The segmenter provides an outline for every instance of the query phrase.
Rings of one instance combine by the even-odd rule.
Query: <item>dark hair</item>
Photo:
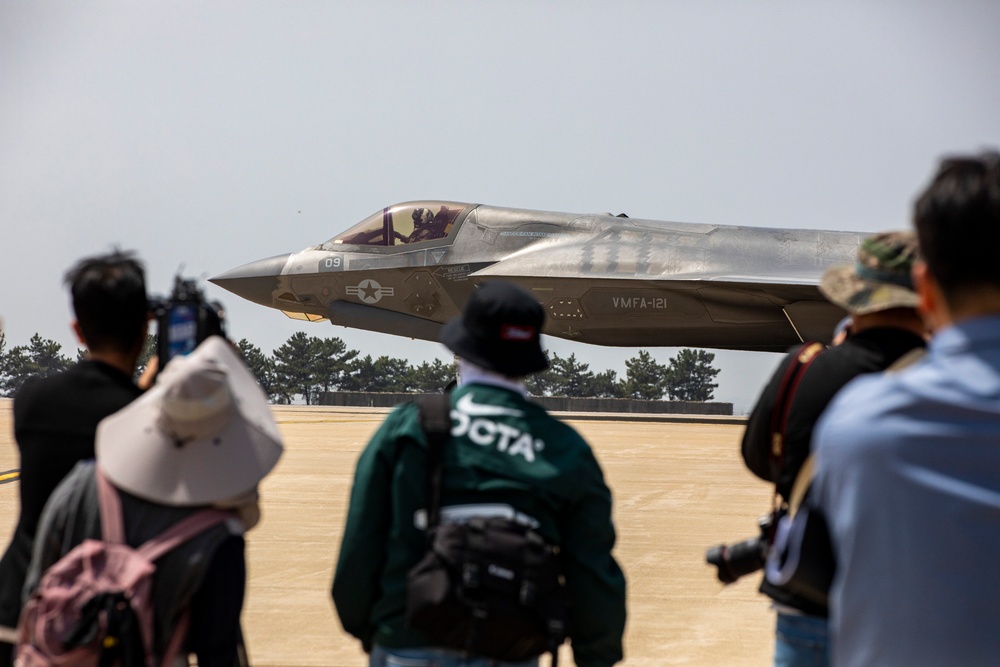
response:
[[[985,152],[977,156],[957,156],[944,159],[931,182],[916,202],[914,220],[922,255],[931,273],[949,300],[956,297],[956,292],[984,287],[1000,288],[1000,263],[997,259],[997,250],[1000,246],[1000,152]]]
[[[82,259],[65,274],[65,282],[70,288],[75,316],[88,346],[91,350],[114,349],[128,350],[141,341],[147,325],[148,306],[143,265],[131,253],[115,249],[110,254]]]

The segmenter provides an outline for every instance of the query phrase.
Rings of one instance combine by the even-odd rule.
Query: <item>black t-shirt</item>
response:
[[[784,435],[785,459],[778,476],[771,455],[771,419],[779,388],[786,370],[802,346],[797,346],[783,359],[763,390],[751,414],[742,442],[742,455],[747,466],[758,477],[778,484],[779,491],[786,500],[799,469],[809,453],[813,428],[823,411],[839,390],[858,375],[882,371],[911,350],[924,347],[924,338],[904,329],[881,327],[865,330],[849,337],[840,345],[829,348],[821,353],[805,372],[793,398]]]
[[[787,501],[798,472],[810,452],[812,433],[817,421],[834,396],[850,381],[861,374],[883,371],[912,350],[926,346],[923,338],[904,329],[886,327],[868,329],[848,337],[844,342],[820,353],[806,370],[793,396],[784,435],[784,461],[778,462],[771,456],[771,431],[772,415],[785,372],[803,346],[795,346],[781,362],[761,394],[751,414],[742,442],[742,455],[747,466],[758,477],[777,484],[778,493]],[[826,616],[827,610],[822,606],[796,596],[764,579],[759,590],[780,603],[816,616]]]
[[[94,441],[97,425],[102,419],[124,407],[141,394],[131,377],[111,366],[97,361],[85,360],[58,374],[26,380],[15,397],[13,406],[14,434],[20,454],[20,494],[21,510],[18,523],[0,565],[0,625],[15,626],[20,612],[21,589],[31,556],[31,549],[40,515],[52,491],[79,461],[94,458]]]

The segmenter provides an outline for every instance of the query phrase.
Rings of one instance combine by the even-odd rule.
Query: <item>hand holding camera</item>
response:
[[[773,513],[761,517],[758,522],[760,531],[759,535],[731,545],[720,545],[710,548],[706,552],[706,562],[716,567],[718,580],[727,585],[733,583],[743,576],[758,571],[764,567],[771,540],[775,517]]]
[[[194,279],[184,279],[179,274],[175,278],[173,291],[168,298],[155,297],[150,299],[150,309],[157,322],[158,347],[157,352],[158,370],[162,370],[170,360],[176,356],[189,354],[206,338],[213,335],[226,337],[224,309],[219,302],[206,300],[202,291],[198,287]]]

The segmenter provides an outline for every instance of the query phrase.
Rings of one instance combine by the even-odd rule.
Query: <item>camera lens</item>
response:
[[[760,537],[756,537],[731,545],[722,545],[711,548],[706,552],[706,561],[710,564],[716,566],[718,579],[725,584],[733,583],[741,577],[763,568],[765,561],[765,554],[766,542]]]

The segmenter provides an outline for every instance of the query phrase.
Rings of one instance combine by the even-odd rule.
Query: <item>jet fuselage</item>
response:
[[[843,311],[823,298],[816,287],[823,272],[832,265],[854,263],[861,234],[848,232],[728,226],[632,219],[608,214],[576,215],[427,200],[388,207],[331,240],[298,252],[246,264],[210,280],[245,298],[296,317],[435,341],[441,323],[459,315],[471,291],[483,281],[502,279],[520,284],[535,294],[548,313],[544,334],[606,346],[663,346],[780,351],[801,340],[828,340]]]

